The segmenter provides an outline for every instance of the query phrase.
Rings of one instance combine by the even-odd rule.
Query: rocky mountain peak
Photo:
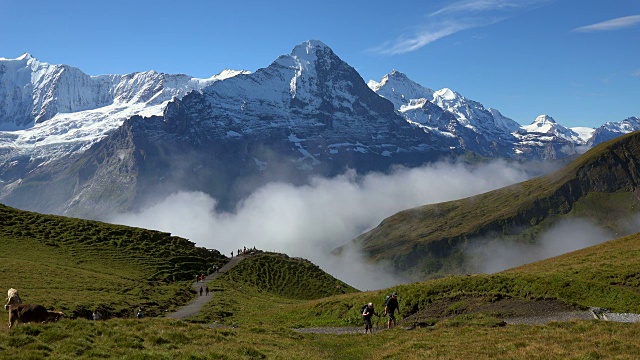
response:
[[[30,53],[26,52],[17,58],[15,59],[20,61],[24,60],[28,60],[35,59]]]
[[[435,95],[443,100],[448,101],[456,100],[457,98],[461,97],[459,94],[452,90],[448,88],[444,88],[435,92]]]
[[[397,70],[393,69],[389,74],[384,77],[387,78],[392,78],[397,80],[406,81],[411,81],[406,74],[403,73]]]
[[[538,126],[541,126],[545,124],[557,124],[557,122],[552,117],[545,114],[541,114],[543,115],[540,115],[534,120],[532,124],[538,124]]]
[[[410,79],[407,75],[394,69],[388,74],[382,77],[379,83],[371,79],[368,84],[368,87],[379,95],[392,102],[397,111],[404,106],[419,102],[424,104],[427,101],[431,101],[433,97],[434,91],[419,84]]]
[[[290,55],[300,58],[304,58],[308,56],[313,56],[318,51],[322,50],[331,49],[327,45],[322,42],[318,40],[307,40],[302,43],[295,46],[292,51]]]

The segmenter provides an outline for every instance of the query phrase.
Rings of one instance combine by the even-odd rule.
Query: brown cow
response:
[[[9,331],[16,322],[26,323],[31,322],[39,322],[43,323],[50,320],[56,321],[64,314],[61,312],[48,311],[44,306],[36,304],[21,304],[17,305],[10,305],[9,310]]]

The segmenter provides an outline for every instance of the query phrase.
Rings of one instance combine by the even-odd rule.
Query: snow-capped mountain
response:
[[[415,123],[425,131],[455,137],[460,140],[458,144],[461,148],[484,156],[520,159],[554,159],[575,155],[598,143],[630,131],[640,130],[640,124],[630,118],[620,123],[608,123],[598,130],[584,127],[568,128],[557,123],[552,117],[545,115],[538,116],[530,125],[522,125],[503,115],[496,109],[486,108],[478,102],[471,100],[448,88],[433,90],[414,82],[401,72],[394,70],[378,82],[370,80],[368,84],[371,89],[393,103],[397,113],[411,123]]]
[[[184,189],[203,191],[215,196],[224,204],[231,204],[252,188],[270,180],[284,180],[302,183],[312,174],[330,175],[340,173],[349,168],[362,172],[374,170],[385,171],[394,165],[416,166],[444,155],[457,154],[456,139],[422,131],[396,114],[392,104],[369,89],[357,71],[340,59],[329,47],[318,41],[308,41],[295,47],[291,54],[281,56],[270,65],[253,73],[245,73],[214,82],[180,97],[176,96],[161,108],[161,116],[146,110],[105,132],[89,149],[76,151],[73,156],[67,156],[21,171],[28,164],[9,161],[14,166],[3,173],[5,183],[3,200],[18,207],[36,207],[41,211],[96,217],[108,212],[130,209],[155,194]],[[21,191],[29,187],[38,187],[43,174],[50,174],[47,187],[58,191]],[[34,129],[55,121],[59,114],[44,122],[35,124]]]
[[[344,151],[355,151],[361,153],[374,153],[389,156],[415,148],[428,148],[430,137],[421,134],[395,113],[392,105],[370,91],[355,69],[344,62],[328,47],[319,41],[309,41],[295,47],[290,55],[281,56],[270,65],[251,74],[235,77],[212,85],[204,89],[200,95],[195,93],[169,103],[165,117],[168,122],[182,120],[175,109],[179,108],[183,117],[197,124],[208,125],[218,138],[257,136],[261,137],[280,136],[295,145],[305,162],[318,163],[315,153],[320,157],[331,157]]]
[[[630,117],[619,122],[607,122],[600,127],[595,129],[588,141],[588,146],[594,146],[602,142],[607,141],[624,134],[640,130],[640,119],[637,117]]]
[[[367,85],[357,72],[320,41],[306,41],[268,66],[253,73],[227,70],[209,79],[196,79],[186,75],[170,75],[152,71],[123,75],[90,76],[73,67],[43,63],[26,54],[16,59],[0,59],[0,201],[25,209],[94,218],[113,212],[133,209],[173,191],[183,190],[202,191],[215,197],[224,208],[230,209],[249,192],[266,182],[278,180],[302,184],[312,175],[334,175],[351,168],[361,173],[369,171],[386,171],[396,165],[415,166],[438,159],[470,153],[482,156],[518,159],[556,159],[574,155],[596,137],[640,127],[637,118],[627,119],[625,124],[608,123],[603,130],[563,127],[549,116],[540,116],[530,125],[522,126],[500,113],[447,88],[435,91],[414,82],[397,70]]]
[[[183,74],[173,75],[152,71],[122,75],[112,75],[90,76],[78,69],[67,65],[53,65],[39,61],[26,53],[15,59],[0,59],[0,130],[30,128],[37,124],[49,120],[58,114],[73,113],[100,108],[111,105],[116,109],[120,107],[130,107],[136,104],[144,104],[148,106],[159,105],[175,97],[181,97],[193,90],[199,90],[218,80],[237,75],[240,71],[227,70],[209,79],[196,79]]]
[[[191,91],[198,91],[214,82],[241,74],[247,71],[226,70],[208,79],[199,79],[180,74],[172,75],[152,71],[120,75],[89,76],[78,69],[67,65],[53,65],[39,61],[27,53],[15,59],[0,58],[0,131],[0,154],[0,181],[7,185],[21,179],[10,175],[16,173],[20,174],[41,165],[82,152],[109,133],[121,126],[124,120],[134,115],[150,116],[162,114],[168,101],[176,97],[181,97]]]
[[[468,99],[450,89],[446,88],[435,91],[425,87],[411,80],[404,74],[395,70],[384,76],[380,82],[369,81],[369,87],[381,96],[391,101],[399,112],[405,114],[405,117],[414,119],[420,124],[442,124],[449,125],[450,116],[446,116],[448,121],[433,121],[434,115],[439,118],[443,115],[426,113],[420,109],[434,109],[433,104],[447,113],[454,116],[457,122],[461,125],[478,132],[484,131],[510,133],[518,129],[520,125],[514,121],[503,116],[495,109],[485,109],[482,104]],[[413,113],[424,113],[422,117]]]
[[[521,126],[522,131],[518,134],[525,134],[524,137],[528,134],[535,134],[539,136],[546,136],[552,138],[560,138],[578,143],[582,143],[584,140],[578,133],[557,123],[553,118],[547,115],[541,115],[536,118],[532,124]]]

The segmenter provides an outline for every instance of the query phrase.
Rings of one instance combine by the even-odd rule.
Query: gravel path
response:
[[[612,321],[626,323],[639,323],[640,321],[640,314],[626,313],[604,313],[603,315],[607,321]]]
[[[300,333],[319,334],[335,334],[339,335],[343,334],[347,334],[364,333],[364,327],[327,327],[305,328],[296,328],[292,330]],[[377,332],[374,328],[374,333]]]
[[[574,311],[570,312],[562,312],[553,314],[549,314],[517,317],[504,319],[507,324],[518,325],[516,324],[539,325],[547,324],[551,322],[559,322],[575,320],[590,320],[594,319],[593,314],[589,311]]]
[[[199,312],[203,305],[212,300],[214,296],[214,292],[210,292],[209,296],[201,295],[203,296],[198,296],[189,304],[180,308],[175,312],[167,314],[168,318],[178,319],[183,320],[195,315]],[[219,272],[213,273],[205,277],[205,282],[194,282],[192,286],[194,290],[199,293],[200,286],[205,286],[207,282],[217,278],[220,274],[225,272],[244,259],[244,256],[235,256],[229,260],[229,262],[220,268]]]
[[[591,308],[590,310],[584,311],[563,312],[538,316],[527,316],[504,319],[507,324],[527,324],[531,325],[546,324],[550,322],[558,322],[576,320],[597,320],[627,323],[633,323],[640,322],[640,314],[626,313],[613,313],[609,312],[605,309],[599,308]]]
[[[512,325],[544,325],[553,322],[562,322],[576,320],[591,320],[598,319],[604,321],[608,321],[628,323],[633,323],[640,322],[640,314],[624,313],[617,313],[603,312],[596,315],[590,310],[585,311],[575,311],[561,312],[550,314],[516,317],[504,319],[507,324]],[[333,334],[338,335],[347,334],[364,333],[364,329],[355,327],[317,327],[315,328],[297,328],[292,330],[300,333],[321,334]],[[374,333],[384,330],[384,327],[373,331]],[[410,330],[414,327],[401,327],[406,330]]]

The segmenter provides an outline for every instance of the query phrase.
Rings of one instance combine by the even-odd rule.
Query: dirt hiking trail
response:
[[[198,293],[198,296],[190,303],[180,308],[175,312],[167,314],[167,318],[183,320],[195,315],[199,312],[203,305],[210,301],[214,298],[214,292],[210,292],[208,296],[203,294],[201,297],[199,291],[201,286],[204,290],[206,283],[216,278],[221,274],[226,272],[245,258],[245,256],[233,256],[226,264],[220,268],[218,272],[212,273],[205,277],[205,282],[194,282],[192,286],[194,290]]]

